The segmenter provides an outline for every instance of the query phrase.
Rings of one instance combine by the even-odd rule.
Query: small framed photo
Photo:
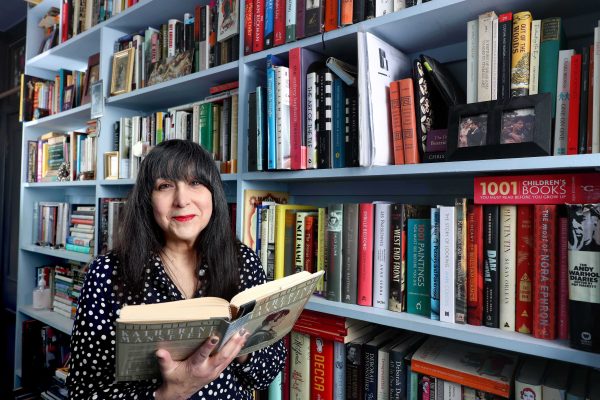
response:
[[[546,93],[536,95],[516,97],[511,98],[506,101],[496,101],[457,105],[451,108],[449,115],[449,124],[447,156],[448,161],[526,157],[551,155],[551,95]]]
[[[73,108],[74,96],[74,92],[75,88],[74,85],[70,85],[64,88],[63,101],[62,107],[63,111],[69,110]]]
[[[83,91],[81,104],[86,104],[90,102],[90,92],[91,86],[100,79],[100,53],[92,54],[88,59],[88,64],[84,79]]]
[[[103,116],[104,109],[103,80],[99,80],[92,84],[90,91],[91,93],[91,119],[95,119]]]
[[[109,180],[118,179],[119,175],[119,151],[112,151],[110,152],[104,152],[104,179]]]
[[[116,95],[129,92],[131,89],[133,71],[135,48],[129,48],[118,52],[113,55],[112,69],[111,86],[110,95]]]

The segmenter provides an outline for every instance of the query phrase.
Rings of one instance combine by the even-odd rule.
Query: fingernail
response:
[[[214,345],[216,345],[218,343],[219,339],[218,337],[214,336],[210,339],[210,343]]]
[[[238,332],[239,334],[239,336],[244,336],[247,332],[247,330],[243,328]]]

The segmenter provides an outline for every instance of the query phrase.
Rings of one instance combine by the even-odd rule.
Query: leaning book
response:
[[[185,360],[208,338],[214,335],[220,338],[219,349],[235,334],[243,328],[252,333],[239,355],[247,354],[271,345],[289,333],[324,272],[311,273],[304,271],[287,277],[250,288],[234,296],[230,302],[216,297],[208,297],[153,304],[125,306],[121,311],[116,330],[117,336],[116,381],[131,381],[155,378],[160,375],[155,353],[157,349],[162,348],[168,350],[174,360]]]

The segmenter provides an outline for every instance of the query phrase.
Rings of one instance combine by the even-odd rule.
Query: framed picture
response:
[[[549,93],[528,96],[514,97],[506,101],[496,101],[457,105],[451,108],[449,118],[447,160],[451,161],[541,156],[551,155],[551,97]]]
[[[70,85],[66,87],[65,86],[63,97],[63,110],[68,110],[72,108],[73,108],[74,92],[75,88],[74,85]]]
[[[166,81],[190,74],[192,70],[193,58],[193,51],[183,51],[171,57],[159,61],[150,65],[148,73],[147,86],[149,86]]]
[[[84,79],[82,100],[80,104],[87,104],[90,100],[90,86],[100,79],[100,54],[96,53],[88,58],[88,64]]]
[[[129,48],[113,54],[112,71],[111,86],[110,95],[116,95],[128,92],[131,90],[133,71],[135,48]]]
[[[118,179],[119,175],[119,151],[112,151],[110,152],[104,152],[104,178],[107,180]]]
[[[104,108],[103,83],[101,79],[92,84],[90,91],[91,91],[91,118],[94,119],[103,116]]]

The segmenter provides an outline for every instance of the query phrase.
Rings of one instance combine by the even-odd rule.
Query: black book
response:
[[[304,31],[305,37],[307,37],[320,34],[323,30],[324,22],[324,6],[325,0],[306,0],[305,25]]]
[[[358,94],[356,88],[352,86],[346,86],[346,128],[345,151],[346,160],[345,158],[346,167],[359,167],[359,137],[358,114],[359,116]]]
[[[511,96],[511,66],[512,44],[512,27],[513,23],[512,18],[512,13],[506,13],[499,16],[498,21],[498,53],[497,100],[508,100]]]
[[[367,0],[354,0],[353,3],[353,24],[363,21],[365,18],[365,14],[366,6],[365,1]]]
[[[318,168],[331,168],[331,146],[330,146],[332,131],[332,89],[333,75],[328,67],[322,67],[318,73],[317,98],[318,109],[317,132],[317,164]]]
[[[484,291],[483,299],[484,301],[484,325],[488,327],[499,328],[499,265],[498,261],[499,251],[499,205],[485,205],[483,209],[484,217]]]
[[[376,14],[376,0],[365,0],[365,12],[364,19],[370,19],[375,18]]]
[[[257,171],[257,124],[256,109],[257,105],[256,92],[250,92],[248,100],[248,159],[248,171]]]
[[[589,46],[584,46],[582,50],[581,79],[579,125],[578,148],[578,154],[587,154],[587,131],[588,109],[589,81],[590,55],[590,50]]]

